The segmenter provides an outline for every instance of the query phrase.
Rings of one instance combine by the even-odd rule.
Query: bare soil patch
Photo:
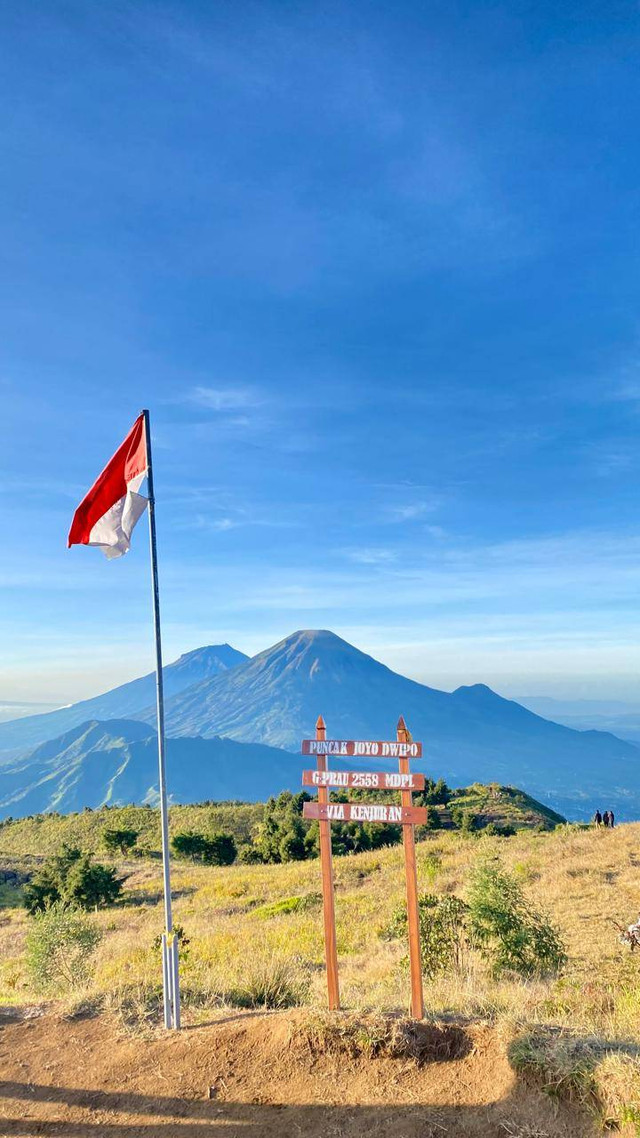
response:
[[[300,1135],[311,1138],[439,1138],[446,1134],[462,1138],[582,1138],[596,1133],[588,1117],[518,1082],[495,1030],[485,1025],[400,1025],[391,1046],[379,1046],[367,1020],[362,1029],[347,1017],[338,1017],[339,1030],[324,1031],[323,1022],[310,1020],[307,1012],[268,1014],[247,1014],[170,1035],[162,1033],[148,1038],[128,1036],[107,1017],[67,1020],[53,1013],[8,1023],[0,1030],[0,1133],[3,1137],[47,1135],[63,1138],[187,1138],[216,1133],[222,1138],[282,1138]]]

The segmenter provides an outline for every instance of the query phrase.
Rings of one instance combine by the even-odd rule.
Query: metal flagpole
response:
[[[170,872],[168,817],[165,762],[164,702],[161,637],[154,491],[149,412],[146,408],[143,412],[144,417],[147,466],[149,527],[156,661],[157,721],[159,778],[165,923],[165,933],[162,938],[164,1013],[165,1028],[180,1029],[180,1004],[178,974],[178,943],[173,931]]]

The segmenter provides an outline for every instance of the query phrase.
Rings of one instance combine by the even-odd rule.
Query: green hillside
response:
[[[32,815],[26,818],[0,822],[0,860],[3,854],[18,856],[46,856],[55,852],[63,842],[94,852],[100,850],[103,832],[108,829],[133,829],[139,833],[138,850],[144,856],[159,856],[161,848],[159,811],[151,807],[130,805],[121,807],[108,807],[63,815],[54,813]],[[239,843],[249,841],[253,827],[261,820],[264,804],[225,802],[190,805],[175,805],[170,808],[170,829],[172,833],[192,829],[204,832],[222,829],[233,833]]]
[[[108,807],[63,815],[55,813],[37,814],[25,818],[0,822],[0,870],[2,859],[39,858],[56,852],[64,842],[96,853],[101,850],[103,832],[108,829],[131,829],[138,832],[137,856],[157,857],[160,853],[159,811],[148,806]],[[431,807],[433,828],[457,828],[460,824],[460,813],[468,812],[477,828],[481,829],[492,823],[499,827],[510,826],[516,829],[553,828],[565,819],[523,792],[511,787],[474,784],[469,787],[453,791],[450,805]],[[264,814],[264,803],[226,802],[174,806],[170,807],[170,830],[172,834],[186,830],[208,833],[220,830],[231,832],[239,845],[249,844]]]
[[[511,826],[516,829],[542,826],[546,829],[551,829],[565,821],[563,816],[544,805],[523,791],[511,786],[502,786],[496,783],[487,784],[475,783],[468,787],[455,791],[450,807],[456,807],[472,812],[481,828],[490,823],[500,826]]]

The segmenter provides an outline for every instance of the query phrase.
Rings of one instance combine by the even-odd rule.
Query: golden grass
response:
[[[427,1014],[486,1018],[503,1023],[507,1039],[529,1039],[516,1061],[532,1078],[535,1072],[550,1086],[569,1086],[574,1071],[583,1101],[597,1102],[603,1117],[632,1120],[640,1109],[640,958],[619,944],[610,916],[625,924],[635,918],[640,902],[640,823],[604,832],[562,827],[551,833],[521,832],[511,839],[465,838],[453,832],[439,832],[418,845],[418,871],[421,890],[463,893],[470,866],[481,852],[494,851],[518,878],[533,902],[549,911],[566,941],[570,961],[562,977],[546,980],[493,979],[472,954],[461,973],[438,979],[425,987]],[[319,1009],[325,1002],[321,908],[318,904],[319,864],[314,861],[276,866],[235,866],[220,869],[174,864],[175,920],[183,926],[190,942],[181,968],[187,1020],[209,1019],[224,1010],[251,983],[284,967],[301,1000]],[[405,1011],[408,999],[408,978],[401,960],[407,950],[401,942],[384,940],[378,934],[404,896],[402,847],[335,859],[337,933],[343,1005],[363,1013]],[[153,942],[162,927],[160,864],[137,861],[122,866],[128,877],[124,903],[95,916],[105,934],[96,955],[93,982],[83,997],[127,1008],[135,1017],[160,1000],[160,964]],[[0,1002],[32,1001],[22,958],[27,917],[20,909],[3,909],[0,915]],[[303,898],[302,904],[291,906],[291,898]]]

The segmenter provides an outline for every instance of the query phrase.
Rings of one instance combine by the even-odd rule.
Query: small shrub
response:
[[[186,936],[185,929],[181,924],[178,923],[173,925],[173,933],[178,941],[178,953],[180,962],[185,963],[189,957],[189,947],[191,943],[190,938]],[[162,933],[154,937],[152,943],[152,948],[161,958],[162,942]]]
[[[436,782],[429,778],[425,779],[425,789],[417,800],[423,805],[447,805],[452,797],[452,792],[443,779],[440,779]]]
[[[516,835],[516,829],[509,824],[501,825],[494,822],[489,822],[482,830],[482,835],[485,836],[510,837]]]
[[[434,853],[428,853],[422,862],[420,868],[421,876],[432,886],[441,869],[442,865],[442,861],[440,856]]]
[[[192,831],[179,832],[174,836],[171,843],[173,851],[177,857],[209,865],[230,865],[235,861],[237,853],[236,843],[232,834],[224,832],[216,832],[209,836]]]
[[[237,861],[241,864],[250,865],[261,864],[263,863],[263,859],[258,849],[248,844],[244,844],[238,848]]]
[[[423,973],[429,979],[461,966],[467,941],[465,923],[467,906],[461,899],[453,895],[438,896],[431,894],[422,894],[419,899],[420,942]],[[407,933],[407,916],[406,905],[402,904],[396,908],[389,924],[381,935],[389,937],[404,937]]]
[[[542,975],[559,970],[566,961],[566,953],[559,932],[545,914],[535,909],[526,899],[516,879],[505,871],[495,860],[483,859],[473,869],[468,895],[469,919],[468,925],[471,941],[490,963],[495,976],[504,971],[512,971],[525,976]]]
[[[467,836],[477,833],[478,827],[478,819],[476,814],[467,808],[457,806],[452,808],[451,813],[451,817],[455,828],[459,829],[462,835]]]
[[[100,931],[85,913],[59,901],[35,913],[26,941],[26,966],[34,989],[39,992],[50,993],[73,990],[85,984],[89,977],[90,958],[101,938]]]

